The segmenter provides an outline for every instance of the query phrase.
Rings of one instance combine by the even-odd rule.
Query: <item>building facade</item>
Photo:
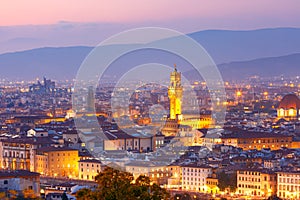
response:
[[[40,173],[43,175],[55,177],[60,177],[77,178],[78,176],[78,168],[79,170],[78,163],[79,159],[78,150],[69,148],[70,147],[54,147],[50,146],[50,147],[39,148],[36,154],[36,158],[35,171]]]
[[[171,72],[170,79],[170,85],[168,88],[168,94],[170,102],[170,116],[169,118],[174,120],[178,120],[178,121],[182,120],[181,107],[182,100],[183,88],[181,84],[181,73],[177,71],[176,65],[174,66],[174,70],[175,71]]]
[[[14,170],[21,169],[33,171],[35,171],[35,161],[36,149],[39,148],[52,145],[54,143],[47,137],[27,137],[25,138],[6,138],[1,140],[0,143],[0,156],[1,168],[4,169]]]
[[[107,131],[104,133],[108,140],[104,140],[104,150],[120,150],[135,151],[144,152],[153,151],[155,144],[154,138],[155,140],[155,136],[138,133],[129,134],[122,131]]]
[[[277,188],[277,177],[275,173],[271,171],[266,170],[254,169],[246,169],[244,170],[238,170],[237,173],[237,190],[238,194],[242,195],[253,196],[268,197],[276,194]]]
[[[94,159],[86,159],[84,160],[80,160],[79,163],[79,179],[84,180],[91,181],[95,181],[95,177],[103,170],[104,166],[101,162],[100,160]]]
[[[40,196],[40,174],[38,173],[32,172],[25,170],[17,170],[13,171],[0,171],[0,188],[1,188],[7,191],[10,190],[15,190],[17,193],[21,194],[24,190],[31,190],[33,191],[35,196]]]
[[[225,145],[233,146],[241,148],[244,150],[248,150],[255,149],[260,150],[264,148],[269,148],[272,150],[277,150],[283,147],[290,148],[291,148],[292,142],[292,136],[290,136],[279,134],[272,133],[256,132],[243,132],[245,131],[233,134],[228,134],[221,137],[222,143]]]
[[[145,161],[140,161],[136,160],[125,164],[125,167],[126,171],[132,173],[134,177],[134,179],[138,178],[140,175],[144,175],[149,177],[151,182],[154,183],[156,183],[160,185],[164,185],[168,183],[168,178],[172,177],[171,176],[171,174],[167,166],[164,166],[162,163],[161,165],[153,162]]]
[[[289,94],[285,96],[284,96],[280,103],[279,104],[277,111],[277,115],[279,119],[282,118],[289,121],[296,121],[300,119],[300,100],[297,95],[293,94]]]
[[[296,172],[277,172],[277,195],[279,198],[286,199],[300,199],[300,172],[298,171]]]
[[[183,166],[182,167],[182,190],[192,191],[203,192],[203,193],[207,192],[207,178],[212,176],[212,168],[208,166],[204,165],[191,164]]]

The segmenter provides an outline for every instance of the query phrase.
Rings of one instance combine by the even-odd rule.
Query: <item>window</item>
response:
[[[294,116],[295,115],[294,112],[295,114],[294,109],[289,109],[289,116]]]
[[[4,180],[4,184],[8,184],[8,180]]]

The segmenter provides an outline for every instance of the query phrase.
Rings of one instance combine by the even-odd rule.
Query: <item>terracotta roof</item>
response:
[[[84,162],[93,163],[97,163],[101,164],[103,163],[99,160],[95,159],[84,159],[86,160],[81,160],[78,162]]]
[[[240,132],[238,133],[226,134],[221,137],[222,138],[272,138],[276,137],[277,138],[287,138],[292,136],[283,135],[283,134],[274,133],[258,132]]]
[[[105,131],[104,133],[106,137],[110,140],[125,139],[131,139],[138,138],[136,139],[141,138],[141,139],[144,138],[150,138],[151,135],[147,134],[138,133],[138,132],[131,133],[127,133],[123,131],[119,131],[119,130],[117,131]]]
[[[62,133],[64,134],[73,134],[77,135],[78,134],[76,130],[67,130]]]
[[[54,144],[54,143],[51,139],[50,137],[28,137],[22,138],[22,137],[20,138],[9,138],[3,139],[0,141],[4,142],[11,143],[30,144]]]
[[[49,147],[44,147],[37,149],[37,151],[42,152],[46,152],[61,151],[78,151],[77,149],[73,149],[69,147],[61,147],[47,146]]]
[[[18,177],[39,176],[40,174],[35,172],[31,172],[26,170],[18,170],[10,171],[4,170],[0,170],[0,178],[11,178]]]
[[[278,171],[275,173],[279,174],[277,173],[290,174],[300,174],[300,171]]]
[[[238,169],[238,171],[243,171],[254,172],[258,172],[266,174],[275,174],[275,172],[269,169],[259,168],[240,168],[242,169]]]
[[[190,163],[188,164],[184,164],[180,166],[184,167],[199,168],[206,168],[208,169],[213,168],[207,165],[195,163]]]
[[[279,109],[283,108],[284,109],[289,109],[293,108],[294,109],[300,109],[300,99],[294,94],[289,94],[285,96],[284,96],[279,105]]]

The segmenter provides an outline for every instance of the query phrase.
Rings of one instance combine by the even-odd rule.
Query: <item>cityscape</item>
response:
[[[73,8],[61,4],[64,11],[55,6],[56,14],[39,4],[42,13],[37,11],[36,0],[29,0],[28,5],[22,4],[33,15],[13,15],[3,9],[4,20],[0,24],[0,65],[3,72],[0,76],[0,199],[93,200],[242,200],[250,199],[265,200],[300,200],[300,22],[296,20],[300,3],[292,0],[288,3],[278,1],[278,5],[266,0],[266,12],[256,9],[259,5],[258,1],[239,3],[231,0],[219,7],[206,1],[201,1],[204,8],[195,0],[189,6],[176,0],[174,4],[175,11],[181,7],[183,14],[171,11],[168,20],[160,11],[167,11],[164,4],[156,2],[151,6],[134,0],[127,0],[140,8],[132,10],[122,3],[102,3],[108,7],[100,13],[100,3],[92,2],[97,8],[74,1]],[[245,11],[245,15],[251,15],[250,20],[239,12],[247,6],[251,11]],[[60,5],[55,1],[51,2],[47,0],[44,5]],[[54,25],[51,20],[69,19]],[[9,9],[16,8],[14,3],[3,6]],[[112,16],[112,8],[121,13]],[[154,18],[151,8],[159,11]],[[213,9],[220,12],[211,17]],[[277,21],[277,11],[281,18]],[[233,18],[227,16],[229,11]]]

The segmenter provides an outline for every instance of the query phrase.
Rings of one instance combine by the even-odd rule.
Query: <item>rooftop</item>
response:
[[[40,174],[35,172],[31,172],[26,170],[18,170],[10,171],[4,170],[0,170],[0,178],[8,178],[21,177],[25,177],[40,176]]]
[[[198,168],[203,168],[208,169],[213,168],[207,165],[196,163],[190,163],[188,164],[183,164],[182,167]]]
[[[221,138],[272,138],[277,137],[275,138],[280,138],[284,137],[284,138],[288,137],[292,137],[286,135],[275,133],[259,132],[252,132],[246,131],[242,131],[240,132],[228,134],[224,134]]]
[[[285,109],[289,109],[293,108],[294,109],[300,109],[300,99],[296,96],[298,95],[292,94],[287,94],[289,95],[284,96],[279,105],[280,110],[281,108]]]
[[[100,160],[96,159],[84,159],[86,160],[81,160],[78,162],[91,163],[97,163],[102,164],[102,162]]]
[[[69,147],[61,147],[47,146],[49,147],[44,147],[37,149],[37,151],[42,152],[48,152],[63,151],[78,151],[77,149],[73,149]]]

